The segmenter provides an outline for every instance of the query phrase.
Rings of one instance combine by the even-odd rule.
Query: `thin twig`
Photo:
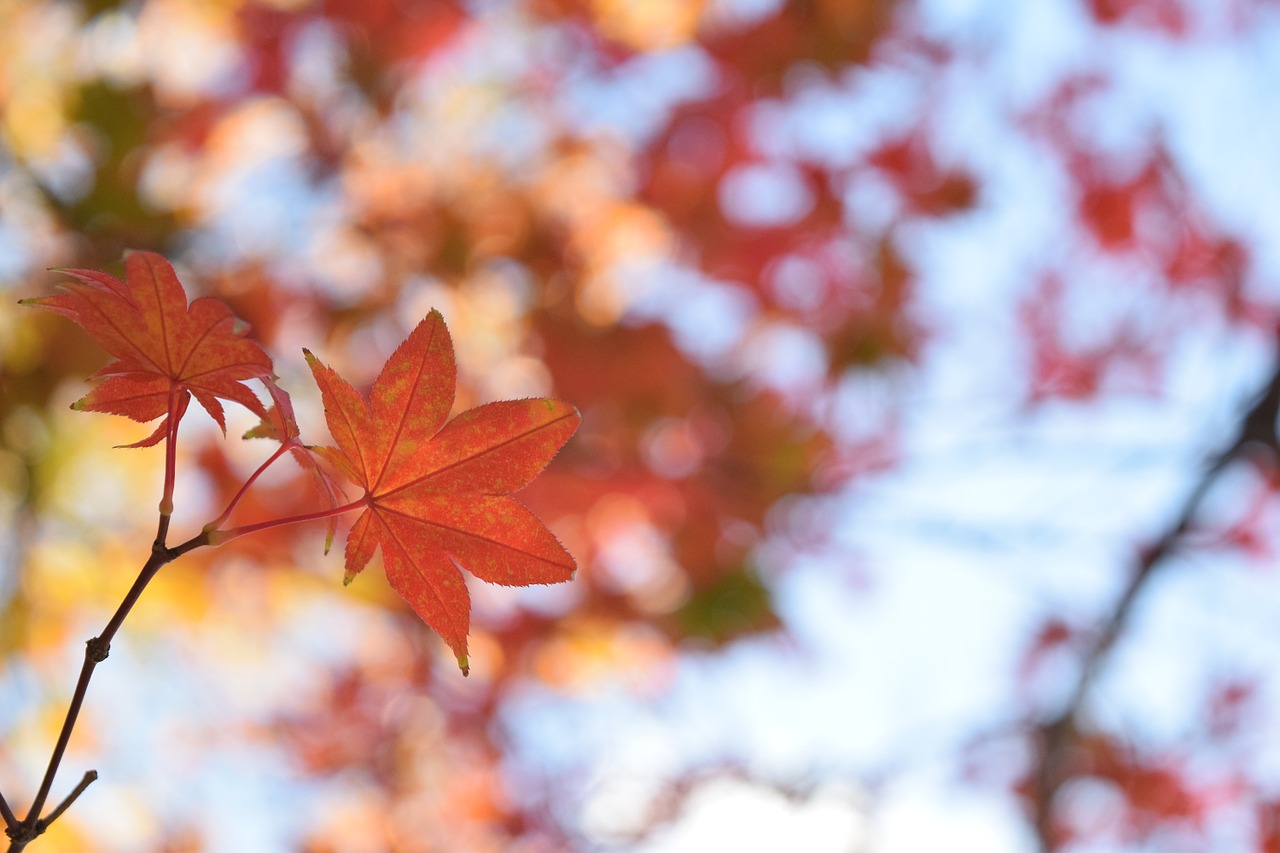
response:
[[[40,820],[41,829],[46,829],[71,806],[86,789],[98,778],[97,770],[88,770],[81,781],[63,801],[46,817]]]
[[[10,838],[9,853],[21,853],[29,843],[44,833],[79,797],[98,777],[97,770],[89,770],[80,782],[64,800],[45,818],[24,821],[13,825],[5,831]]]
[[[19,822],[11,808],[0,792],[0,816],[4,821],[6,829],[16,826]]]

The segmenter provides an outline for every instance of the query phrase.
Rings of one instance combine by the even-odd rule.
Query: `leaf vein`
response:
[[[484,535],[391,508],[384,505],[375,504],[379,510],[408,520],[412,522],[444,530],[452,531],[460,534],[546,563],[571,569],[575,567],[570,563],[561,563],[532,552]],[[441,549],[448,553],[447,547]]]
[[[376,497],[385,498],[419,485],[432,478],[465,464],[472,462],[490,454],[495,453],[516,442],[535,435],[544,430],[574,416],[571,412],[555,419],[526,432],[467,456],[460,458],[404,484]],[[504,493],[492,493],[496,496]]]

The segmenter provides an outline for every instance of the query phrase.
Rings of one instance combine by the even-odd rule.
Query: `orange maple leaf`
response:
[[[535,515],[509,495],[532,481],[575,431],[581,418],[575,407],[552,399],[530,399],[492,403],[466,411],[447,423],[455,392],[455,364],[451,339],[440,313],[433,310],[389,358],[365,399],[338,374],[304,350],[322,397],[326,419],[337,447],[315,449],[365,492],[364,509],[348,533],[345,552],[346,583],[362,570],[380,546],[389,585],[451,646],[465,675],[471,602],[460,566],[482,580],[507,586],[567,582],[577,569],[574,559]]]
[[[260,345],[244,336],[247,329],[219,299],[199,297],[188,305],[186,292],[169,262],[157,253],[137,251],[125,255],[125,282],[103,272],[76,269],[60,270],[75,280],[60,285],[64,293],[21,301],[72,319],[115,359],[90,378],[98,384],[72,408],[118,414],[143,423],[166,416],[155,433],[130,447],[153,446],[166,436],[182,415],[193,395],[225,431],[225,418],[219,398],[236,402],[263,416],[265,407],[242,382],[256,378],[265,379],[272,374],[272,361]]]

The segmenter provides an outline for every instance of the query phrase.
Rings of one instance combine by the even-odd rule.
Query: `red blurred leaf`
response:
[[[1205,709],[1204,724],[1206,731],[1215,739],[1226,739],[1249,730],[1250,725],[1257,724],[1260,710],[1257,683],[1239,679],[1231,679],[1215,686],[1209,694]]]
[[[362,570],[380,546],[390,586],[451,646],[466,674],[470,600],[459,564],[483,580],[510,586],[569,581],[576,569],[575,561],[541,522],[508,494],[528,484],[575,431],[581,417],[572,405],[551,399],[503,401],[474,408],[445,423],[454,398],[455,368],[452,343],[440,313],[432,311],[391,356],[365,399],[346,381],[307,351],[306,356],[322,395],[326,419],[338,447],[316,449],[353,482],[365,489],[364,509],[347,536],[346,582]]]
[[[1042,624],[1024,651],[1017,671],[1019,682],[1024,684],[1032,679],[1054,655],[1070,647],[1077,638],[1077,631],[1068,623],[1054,616]]]
[[[299,22],[299,15],[259,3],[246,3],[237,10],[240,42],[245,53],[249,83],[253,90],[260,92],[278,93],[286,91],[288,79],[288,41]]]
[[[23,304],[45,309],[72,319],[115,359],[92,377],[100,382],[72,408],[119,414],[144,423],[166,415],[158,430],[135,446],[155,445],[171,429],[170,418],[180,419],[192,394],[225,431],[225,418],[219,398],[237,402],[259,415],[266,413],[261,403],[242,382],[272,375],[272,360],[257,343],[245,337],[246,328],[219,299],[201,298],[188,304],[185,290],[168,261],[154,252],[130,252],[125,259],[125,282],[105,273],[87,270],[64,270],[74,281],[59,285],[64,292],[52,296],[25,300]]]
[[[1174,37],[1185,36],[1189,25],[1187,12],[1179,0],[1090,0],[1089,5],[1096,20],[1105,25],[1116,25],[1126,22],[1131,22],[1155,31],[1163,32]]]
[[[1262,853],[1280,853],[1280,801],[1271,800],[1260,803],[1256,806],[1258,833],[1258,850]]]
[[[326,18],[342,26],[346,31],[353,50],[367,61],[376,63],[418,59],[424,58],[446,43],[466,20],[466,13],[453,0],[422,0],[407,6],[398,0],[326,0],[322,6]]]
[[[1109,735],[1099,733],[1082,738],[1071,761],[1070,774],[1076,778],[1097,780],[1110,785],[1123,799],[1123,808],[1117,820],[1096,826],[1073,825],[1067,820],[1055,828],[1061,835],[1053,849],[1106,839],[1129,844],[1147,842],[1174,826],[1185,829],[1203,829],[1207,816],[1220,804],[1237,801],[1242,794],[1238,781],[1231,772],[1212,779],[1197,771],[1192,762],[1179,753],[1145,754]]]
[[[1128,316],[1090,330],[1091,340],[1073,340],[1067,327],[1070,313],[1064,280],[1053,273],[1045,273],[1018,309],[1029,346],[1029,393],[1033,403],[1049,399],[1088,400],[1106,388],[1123,387],[1144,392],[1154,386],[1160,367],[1150,336],[1141,332],[1134,317]]]
[[[973,207],[977,197],[977,187],[973,178],[963,171],[940,164],[931,150],[923,128],[917,128],[903,136],[888,140],[868,157],[868,162],[886,173],[901,193],[906,204],[912,212],[928,216],[940,216]]]
[[[893,0],[867,0],[855,3],[844,0],[787,0],[776,12],[746,27],[718,27],[703,39],[704,46],[723,68],[751,81],[762,94],[772,94],[780,89],[797,56],[802,56],[820,68],[837,68],[866,61],[874,44],[889,27],[892,17]]]
[[[1080,202],[1081,218],[1091,230],[1102,247],[1113,250],[1128,248],[1134,241],[1134,224],[1139,183],[1109,184],[1099,183],[1086,187]]]

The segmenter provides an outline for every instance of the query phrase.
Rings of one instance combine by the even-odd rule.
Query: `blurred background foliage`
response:
[[[71,324],[15,306],[57,283],[50,266],[117,270],[125,248],[157,249],[175,261],[190,291],[224,298],[272,352],[311,442],[327,441],[299,348],[312,348],[345,375],[368,383],[392,347],[432,306],[443,310],[458,346],[460,409],[495,398],[556,394],[583,410],[583,429],[522,499],[552,526],[582,566],[573,585],[529,592],[477,587],[471,677],[463,683],[442,647],[370,571],[347,591],[317,528],[279,530],[181,560],[150,589],[93,689],[68,767],[94,764],[105,776],[40,845],[43,850],[564,850],[643,840],[673,817],[706,779],[741,775],[715,760],[633,797],[644,816],[621,829],[584,818],[583,780],[540,774],[514,755],[508,715],[530,696],[612,696],[659,705],[685,660],[717,656],[754,636],[787,646],[794,627],[777,606],[780,579],[818,553],[840,555],[832,583],[852,589],[864,581],[830,504],[903,461],[903,433],[930,347],[960,325],[1007,340],[1020,357],[1002,394],[1022,416],[1050,403],[1160,392],[1173,339],[1207,317],[1236,334],[1268,339],[1276,307],[1251,275],[1248,239],[1220,223],[1156,128],[1132,145],[1100,130],[1112,86],[1106,50],[1123,43],[1185,45],[1246,38],[1268,4],[1234,3],[1230,14],[1202,16],[1176,0],[1055,4],[1102,46],[1076,65],[1024,58],[1035,86],[992,64],[981,34],[933,25],[933,4],[886,0],[4,0],[0,5],[0,287],[0,524],[5,534],[0,591],[0,786],[18,804],[38,777],[69,693],[80,642],[97,631],[147,554],[162,463],[157,453],[111,450],[145,434],[139,425],[67,411],[103,357]],[[1056,251],[1020,267],[1005,321],[943,310],[921,298],[933,239],[1016,192],[976,145],[961,146],[955,116],[972,99],[996,104],[994,137],[1029,147],[1057,188],[1018,202],[1023,217],[1055,216]],[[1134,839],[1187,818],[1183,781],[1102,731],[1080,741],[1079,776],[1108,781],[1130,799]],[[254,442],[227,441],[193,416],[182,433],[177,535],[216,514],[265,454]],[[313,504],[297,473],[272,471],[241,509],[243,519],[307,511]],[[1043,656],[1072,646],[1073,626],[1027,616],[1025,681]],[[992,784],[1031,812],[1030,772]],[[1108,276],[1125,278],[1150,301],[1115,307]],[[1064,834],[1025,824],[1047,844],[1088,843],[1091,823]],[[1017,242],[973,250],[1019,253]]]

